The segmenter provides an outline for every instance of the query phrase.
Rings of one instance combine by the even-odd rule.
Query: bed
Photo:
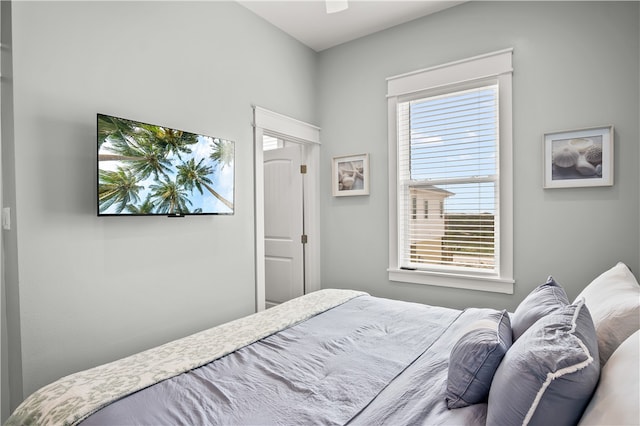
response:
[[[629,269],[621,262],[591,282],[572,303],[563,289],[552,277],[538,285],[513,312],[483,308],[453,309],[375,297],[359,291],[324,289],[274,307],[108,364],[66,376],[34,392],[14,412],[5,425],[218,425],[316,424],[321,425],[433,425],[640,424],[638,401],[640,305],[640,287]]]

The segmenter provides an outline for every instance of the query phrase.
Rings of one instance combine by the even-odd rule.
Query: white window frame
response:
[[[389,264],[388,274],[390,281],[404,282],[512,294],[514,290],[513,269],[513,177],[512,154],[512,48],[499,51],[392,77],[387,78],[389,162]],[[461,87],[486,79],[495,79],[498,85],[499,124],[499,230],[496,247],[499,261],[496,275],[472,271],[462,273],[433,270],[406,270],[400,268],[399,254],[398,187],[398,141],[397,104],[424,94],[439,91],[443,93],[458,91]]]

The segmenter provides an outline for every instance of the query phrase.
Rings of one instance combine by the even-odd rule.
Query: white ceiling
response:
[[[242,5],[255,13],[301,42],[318,52],[331,47],[422,17],[459,4],[465,1],[443,0],[439,1],[431,0],[349,0],[347,10],[330,14],[326,13],[326,2],[322,0],[236,0]]]

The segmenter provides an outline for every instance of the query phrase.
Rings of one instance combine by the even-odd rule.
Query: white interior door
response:
[[[255,154],[254,158],[255,182],[255,228],[256,246],[255,250],[256,304],[256,311],[262,311],[266,308],[265,235],[265,194],[264,151],[265,137],[279,138],[296,143],[303,147],[302,152],[303,163],[307,166],[307,172],[304,176],[303,205],[304,232],[309,237],[303,249],[304,255],[304,293],[310,293],[321,289],[320,256],[321,235],[320,230],[320,210],[319,206],[320,192],[319,172],[320,168],[320,127],[253,105],[254,146]]]
[[[302,145],[292,144],[288,147],[264,151],[264,218],[265,252],[265,295],[267,308],[304,294],[304,246],[301,239],[304,233],[303,178],[300,168],[302,161]]]

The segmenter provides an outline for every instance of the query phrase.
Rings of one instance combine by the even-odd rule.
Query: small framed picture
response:
[[[613,186],[614,166],[613,162],[614,136],[613,126],[604,126],[579,130],[548,133],[544,135],[544,188],[569,188],[580,187]]]
[[[333,196],[346,196],[369,195],[369,154],[359,154],[346,156],[334,157],[332,163],[332,190]]]

